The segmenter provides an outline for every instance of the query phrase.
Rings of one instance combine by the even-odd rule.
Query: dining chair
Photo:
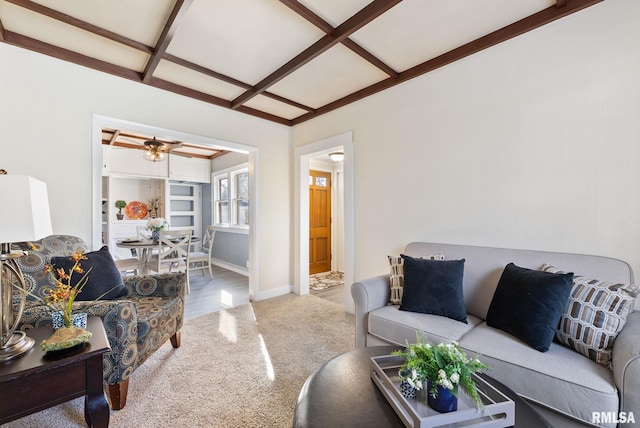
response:
[[[207,225],[205,229],[204,235],[202,240],[201,251],[191,251],[189,258],[189,272],[193,271],[202,270],[203,277],[205,269],[209,270],[210,277],[213,279],[211,264],[212,250],[216,229],[214,225]]]
[[[130,257],[132,258],[120,259],[114,259],[115,264],[118,270],[122,276],[133,275],[138,275],[139,273],[140,260],[136,257]]]
[[[185,229],[161,230],[158,245],[157,254],[152,255],[148,265],[150,269],[158,273],[170,273],[175,271],[188,273],[190,250],[192,233],[191,229],[183,228]],[[187,273],[187,286],[186,290],[189,294],[190,290],[189,278]]]

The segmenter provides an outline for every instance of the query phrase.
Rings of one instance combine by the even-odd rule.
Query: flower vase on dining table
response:
[[[160,238],[160,231],[158,230],[153,230],[152,233],[152,238],[154,242],[158,242]]]

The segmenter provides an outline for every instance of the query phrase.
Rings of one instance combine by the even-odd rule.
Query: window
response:
[[[245,164],[228,170],[225,173],[214,176],[214,220],[216,225],[234,227],[248,228],[249,222],[249,183],[248,170]]]

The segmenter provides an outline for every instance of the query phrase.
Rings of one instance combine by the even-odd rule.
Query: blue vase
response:
[[[458,399],[456,395],[454,395],[452,391],[439,385],[437,387],[437,394],[436,398],[432,397],[431,392],[432,385],[429,381],[427,390],[428,398],[428,405],[433,409],[441,413],[445,413],[455,411],[457,410]],[[457,384],[455,388],[457,391]]]
[[[153,230],[152,233],[152,238],[154,242],[158,242],[160,237],[160,231],[158,230]]]
[[[80,313],[73,313],[71,316],[71,322],[73,326],[82,328],[86,329],[87,325],[87,313],[82,312]],[[52,312],[52,323],[55,330],[65,326],[63,318],[61,312]]]

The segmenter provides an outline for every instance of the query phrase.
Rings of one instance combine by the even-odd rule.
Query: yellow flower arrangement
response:
[[[46,299],[41,299],[43,303],[53,310],[61,312],[65,326],[69,328],[72,324],[72,309],[73,303],[88,281],[88,276],[92,268],[85,272],[81,265],[81,260],[88,260],[83,251],[78,250],[70,257],[74,262],[74,264],[68,273],[63,269],[49,264],[45,265],[45,272],[49,273],[55,280],[55,287],[42,287],[46,295]],[[83,276],[73,286],[71,281],[74,273],[82,274]]]

